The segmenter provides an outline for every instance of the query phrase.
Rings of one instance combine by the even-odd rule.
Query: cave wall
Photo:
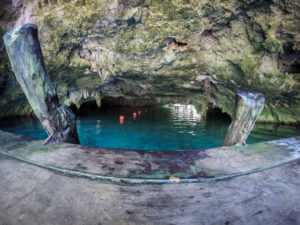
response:
[[[94,96],[105,98],[122,98],[143,104],[185,103],[195,105],[200,112],[206,107],[203,84],[205,79],[211,80],[211,90],[210,105],[220,108],[231,116],[233,112],[235,92],[239,90],[246,91],[258,91],[266,97],[265,109],[259,118],[259,122],[300,123],[300,2],[296,0],[214,0],[210,1],[206,0],[86,0],[2,0],[0,12],[0,33],[1,37],[11,27],[30,22],[36,24],[39,29],[39,36],[48,71],[63,103],[70,104],[70,92],[74,99],[81,99],[76,102],[79,107],[83,99],[93,100]],[[1,39],[0,47],[0,117],[15,115],[26,115],[32,112],[23,94],[11,73],[9,63]]]

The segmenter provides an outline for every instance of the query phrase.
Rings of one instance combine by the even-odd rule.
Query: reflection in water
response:
[[[201,120],[201,116],[197,111],[194,105],[187,105],[177,104],[173,104],[170,108],[173,116],[178,118],[178,120],[182,120],[193,121],[191,120],[199,121]]]
[[[176,105],[169,108],[156,107],[140,108],[112,107],[101,107],[101,110],[94,111],[88,110],[77,119],[77,127],[81,144],[86,145],[114,148],[131,149],[152,150],[199,149],[209,148],[221,146],[231,121],[223,115],[218,114],[208,113],[206,119],[201,118],[197,113],[195,107],[191,106]],[[300,130],[293,126],[289,126],[264,124],[256,124],[246,143],[252,143],[300,135]],[[40,123],[36,120],[28,120],[21,121],[18,119],[1,121],[0,126],[5,130],[21,134],[35,137],[45,139],[47,136]],[[137,113],[134,120],[133,113]]]

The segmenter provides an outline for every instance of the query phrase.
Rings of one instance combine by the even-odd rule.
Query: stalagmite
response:
[[[237,92],[235,106],[235,111],[233,120],[228,130],[227,134],[223,143],[223,146],[240,145],[246,145],[246,140],[252,129],[254,125],[264,106],[265,98],[262,94],[255,92]]]
[[[79,140],[76,128],[76,121],[75,116],[69,108],[65,105],[59,105],[56,91],[52,84],[49,76],[44,64],[44,60],[42,54],[38,37],[38,30],[35,24],[24,24],[7,32],[4,37],[5,46],[12,68],[17,80],[25,94],[31,106],[47,133],[49,137],[45,140],[44,144],[56,143],[58,142],[79,143]]]
[[[202,117],[205,118],[206,118],[207,114],[207,112],[209,105],[211,101],[211,79],[208,77],[203,80],[203,85],[205,101],[203,108]]]

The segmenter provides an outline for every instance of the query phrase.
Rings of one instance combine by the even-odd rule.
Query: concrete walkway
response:
[[[145,152],[109,150],[64,144],[60,145],[41,147],[38,141],[18,135],[0,132],[0,151],[15,156],[45,165],[90,174],[110,175],[114,177],[128,177],[134,179],[145,178],[179,181],[177,179],[213,178],[239,172],[245,172],[281,163],[290,160],[290,162],[277,167],[259,172],[214,182],[206,182],[183,184],[169,184],[127,185],[81,178],[51,171],[6,157],[0,154],[0,225],[13,224],[110,224],[198,224],[265,224],[279,225],[300,224],[300,180],[299,137],[255,145],[250,145],[246,148],[222,148],[206,150],[202,152],[197,151],[170,153]]]

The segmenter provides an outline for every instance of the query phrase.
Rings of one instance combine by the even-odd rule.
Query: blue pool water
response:
[[[148,150],[163,150],[194,149],[201,149],[221,146],[230,123],[230,119],[219,114],[208,114],[207,119],[202,119],[192,110],[187,110],[184,108],[157,107],[137,108],[115,107],[106,107],[96,112],[87,110],[83,115],[77,117],[77,127],[81,144],[83,145],[96,146],[110,148]],[[300,135],[300,131],[299,127],[282,125],[256,124],[254,129],[248,139],[247,143],[253,143]],[[38,138],[45,139],[47,136],[38,120],[19,120],[1,121],[0,128],[7,131]],[[120,121],[120,115],[124,115],[124,122]],[[137,118],[132,118],[135,111]]]

